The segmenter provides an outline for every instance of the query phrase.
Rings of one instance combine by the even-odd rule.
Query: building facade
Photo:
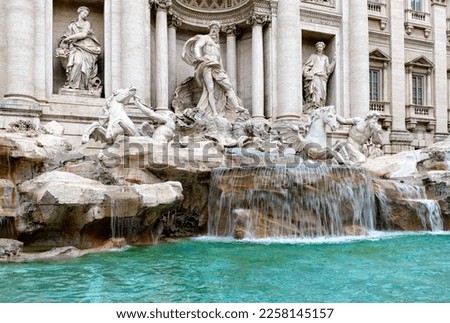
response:
[[[253,118],[272,122],[295,121],[302,117],[305,107],[303,66],[315,49],[315,44],[321,40],[326,46],[323,52],[336,64],[327,81],[326,105],[335,105],[339,114],[345,117],[365,116],[370,110],[378,111],[384,132],[385,154],[421,148],[448,137],[449,107],[450,9],[445,0],[222,0],[0,0],[0,28],[4,31],[0,35],[0,128],[5,130],[10,122],[23,119],[42,125],[54,120],[64,125],[66,137],[77,144],[85,126],[98,119],[106,99],[117,89],[133,85],[142,99],[158,111],[170,110],[174,91],[185,79],[193,75],[193,68],[182,60],[181,55],[185,42],[196,34],[206,34],[212,20],[221,24],[221,56],[234,88]],[[98,57],[98,78],[102,86],[98,94],[61,91],[66,75],[55,52],[68,24],[77,17],[79,6],[87,6],[90,11],[88,19],[102,50]],[[130,108],[129,114],[136,119],[144,119],[137,109]],[[333,134],[334,138],[346,137],[345,129]]]

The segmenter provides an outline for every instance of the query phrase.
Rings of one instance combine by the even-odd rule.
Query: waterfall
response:
[[[378,203],[377,206],[378,213],[380,216],[381,224],[380,222],[380,227],[384,229],[389,230],[391,229],[391,221],[390,216],[391,212],[391,208],[388,202],[388,199],[385,190],[378,184],[374,184],[373,187],[375,195],[376,198]]]
[[[376,209],[375,200],[370,177],[364,169],[354,168],[323,166],[313,168],[302,165],[295,167],[278,166],[274,167],[221,168],[213,170],[211,177],[208,211],[208,234],[215,236],[233,236],[237,238],[338,236],[346,234],[348,228],[358,228],[363,232],[374,229]]]
[[[127,198],[127,192],[122,190],[111,194],[110,199],[110,222],[111,238],[125,238],[130,241],[136,236],[140,223],[140,218],[134,216],[130,214],[131,204],[135,203],[136,201]]]
[[[418,217],[422,225],[424,230],[430,229],[433,231],[439,231],[443,230],[443,219],[442,219],[440,207],[437,201],[427,199],[426,193],[424,187],[420,186],[403,183],[395,183],[395,188],[399,194],[401,198],[402,198],[412,204],[415,203],[417,217]]]

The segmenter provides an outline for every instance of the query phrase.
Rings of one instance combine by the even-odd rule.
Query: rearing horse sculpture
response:
[[[311,114],[309,128],[303,138],[300,134],[298,142],[294,145],[294,149],[305,159],[320,160],[325,160],[334,158],[339,164],[346,164],[345,160],[339,152],[341,146],[333,147],[329,147],[327,141],[326,124],[334,131],[338,128],[337,114],[334,106],[325,106],[317,109]]]
[[[132,87],[116,90],[113,95],[107,99],[105,108],[103,106],[104,114],[99,119],[99,121],[93,122],[84,132],[82,136],[82,144],[87,143],[91,137],[95,140],[99,140],[106,143],[111,144],[115,141],[118,135],[122,134],[130,136],[138,136],[140,135],[138,130],[126,113],[124,107],[136,93],[136,88]]]

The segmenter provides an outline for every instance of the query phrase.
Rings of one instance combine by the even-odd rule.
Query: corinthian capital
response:
[[[261,13],[253,12],[253,13],[246,21],[246,23],[253,26],[254,25],[263,25],[269,22],[270,21],[270,17],[269,15],[265,13]]]
[[[177,28],[181,26],[182,25],[182,21],[177,15],[173,14],[172,14],[168,16],[168,26],[173,28]]]
[[[158,10],[165,10],[165,11],[169,10],[172,5],[172,1],[170,0],[150,0],[150,5],[154,5],[155,9]]]
[[[231,24],[229,25],[223,26],[221,30],[223,30],[221,31],[227,35],[238,35],[240,32],[236,25],[237,24]]]

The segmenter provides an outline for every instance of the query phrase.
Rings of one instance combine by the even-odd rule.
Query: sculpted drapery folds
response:
[[[303,66],[304,87],[306,108],[307,112],[326,105],[327,91],[327,84],[330,74],[334,71],[335,65],[335,59],[330,63],[329,59],[323,52],[325,46],[325,42],[317,42],[315,46],[317,51],[310,56]]]
[[[79,14],[77,20],[70,22],[66,32],[61,38],[59,46],[56,51],[56,56],[61,58],[61,61],[66,71],[67,78],[63,88],[82,90],[99,90],[101,83],[100,79],[97,77],[98,69],[97,63],[99,54],[101,53],[101,45],[94,35],[90,23],[86,19],[90,12],[86,6],[80,6],[77,11]]]
[[[197,35],[189,39],[184,46],[182,54],[182,58],[186,63],[195,67],[195,73],[194,77],[200,87],[202,87],[202,94],[196,106],[200,109],[205,110],[207,114],[215,116],[216,115],[226,116],[243,110],[238,98],[236,95],[231,82],[227,73],[222,66],[220,51],[219,38],[220,25],[217,21],[210,24],[210,32],[206,35]]]

